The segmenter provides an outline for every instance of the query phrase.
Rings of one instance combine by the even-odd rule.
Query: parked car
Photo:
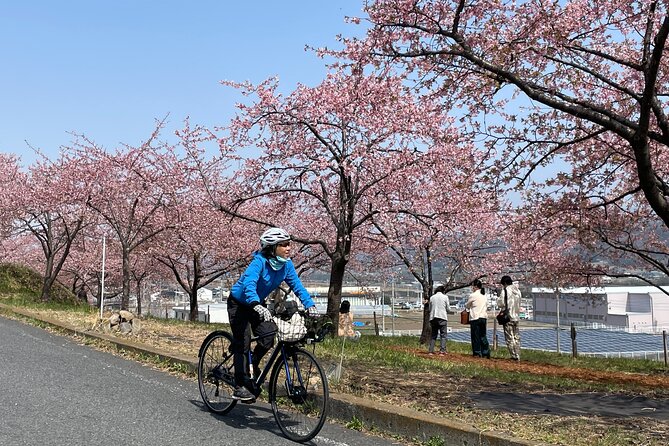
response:
[[[527,320],[532,319],[532,310],[528,309],[525,309],[521,308],[521,310],[519,314],[519,318],[522,319]]]

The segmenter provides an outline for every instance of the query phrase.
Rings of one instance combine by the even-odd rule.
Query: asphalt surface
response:
[[[270,446],[296,444],[283,437],[276,425],[270,407],[264,404],[238,405],[228,415],[220,416],[209,413],[201,402],[196,383],[173,376],[111,354],[100,352],[32,326],[0,317],[0,445],[59,445],[82,446],[115,444],[132,445],[179,445],[212,444],[223,446],[244,444]],[[359,445],[372,446],[397,445],[394,441],[364,435],[327,422],[320,435],[308,444],[335,446]]]

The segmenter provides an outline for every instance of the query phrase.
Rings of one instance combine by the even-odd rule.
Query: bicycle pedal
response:
[[[242,400],[238,400],[242,403],[245,404],[252,404],[256,402],[256,398],[252,398],[254,399]]]

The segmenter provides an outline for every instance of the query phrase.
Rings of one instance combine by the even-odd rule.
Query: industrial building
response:
[[[532,288],[531,295],[533,303],[535,321],[567,325],[572,324],[597,328],[619,329],[631,332],[660,333],[664,330],[669,330],[669,294],[669,288],[660,289],[656,287],[644,286],[611,286],[595,288],[561,288],[557,290],[546,288]]]

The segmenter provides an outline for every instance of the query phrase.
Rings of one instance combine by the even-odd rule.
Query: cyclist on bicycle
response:
[[[274,336],[263,336],[278,330],[271,314],[265,305],[265,298],[285,282],[300,300],[311,317],[318,314],[315,304],[300,280],[290,257],[290,235],[282,228],[269,228],[260,237],[261,250],[255,252],[251,262],[243,274],[231,289],[227,305],[233,340],[231,348],[234,358],[235,380],[236,385],[232,398],[244,401],[252,401],[255,397],[244,385],[249,383],[246,361],[251,341],[251,336],[247,328],[250,323],[254,336],[260,336],[253,351],[253,375],[259,375],[259,364],[262,358],[274,345]]]

